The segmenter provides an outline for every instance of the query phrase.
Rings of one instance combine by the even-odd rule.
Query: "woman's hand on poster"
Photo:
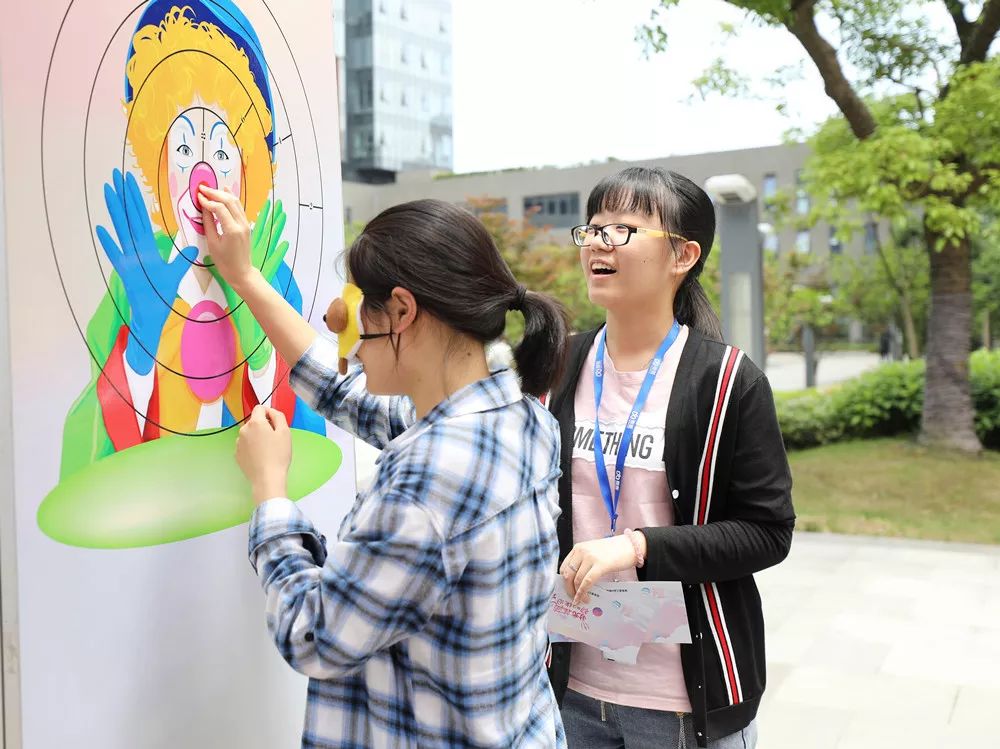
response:
[[[625,534],[611,537],[577,543],[564,560],[560,568],[560,574],[563,579],[568,596],[572,597],[575,604],[590,602],[589,590],[605,576],[636,567],[636,549],[631,540]]]
[[[232,192],[214,189],[201,184],[199,199],[202,211],[208,249],[212,265],[226,282],[238,293],[243,286],[251,281],[256,269],[252,261],[251,228],[239,199]]]
[[[276,204],[272,214],[270,201],[266,201],[254,224],[250,239],[250,254],[252,266],[259,269],[263,278],[274,287],[277,270],[283,261],[289,246],[287,241],[280,240],[286,221],[286,216],[280,200]],[[240,342],[241,349],[248,358],[248,363],[252,371],[258,371],[266,367],[270,360],[272,346],[263,333],[262,329],[240,296],[226,280],[213,258],[210,254],[206,261],[225,295]],[[285,290],[276,287],[278,292],[284,294]],[[207,215],[204,220],[209,221]]]
[[[129,329],[130,335],[126,350],[126,358],[130,367],[139,374],[147,374],[152,367],[164,324],[171,313],[171,304],[163,300],[174,300],[182,278],[190,267],[190,262],[180,254],[168,261],[169,251],[162,253],[156,239],[140,188],[134,176],[114,169],[112,184],[105,184],[104,193],[106,204],[117,238],[117,243],[105,227],[97,226],[96,234],[108,258],[123,284],[130,307]]]
[[[239,432],[236,448],[236,459],[241,469],[251,483],[254,503],[258,505],[272,498],[287,496],[287,476],[292,456],[291,433],[284,414],[279,410],[257,405]]]

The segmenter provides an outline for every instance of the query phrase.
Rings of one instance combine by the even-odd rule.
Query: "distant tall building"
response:
[[[453,164],[452,123],[451,0],[334,0],[338,87],[340,98],[342,155],[345,179],[372,182],[388,181],[394,172],[418,169],[451,169]]]

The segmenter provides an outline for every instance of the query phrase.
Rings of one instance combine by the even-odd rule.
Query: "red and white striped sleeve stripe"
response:
[[[721,432],[726,416],[738,370],[743,360],[743,351],[727,345],[723,356],[711,413],[711,418],[699,467],[694,517],[694,525],[705,525],[709,516]],[[741,683],[729,632],[716,583],[704,583],[702,587],[702,597],[707,617],[723,670],[727,693],[730,704],[739,704],[743,699]]]

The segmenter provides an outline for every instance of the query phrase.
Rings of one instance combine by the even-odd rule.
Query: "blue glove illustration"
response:
[[[130,367],[139,374],[145,375],[151,370],[164,325],[172,310],[169,301],[175,298],[181,280],[191,265],[181,254],[169,262],[160,253],[139,185],[131,173],[124,177],[119,169],[113,171],[113,186],[106,183],[104,190],[106,204],[118,239],[117,245],[104,226],[97,226],[96,233],[112,265],[123,283],[131,310],[130,335],[126,350],[126,358]],[[188,255],[195,258],[198,251],[192,247]]]

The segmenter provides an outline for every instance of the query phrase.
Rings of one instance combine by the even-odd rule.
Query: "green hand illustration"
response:
[[[280,200],[276,202],[272,213],[269,199],[261,209],[251,233],[251,263],[259,269],[265,280],[274,285],[277,272],[283,261],[289,247],[288,242],[280,240],[287,218]],[[209,265],[211,271],[224,292],[244,355],[248,355],[248,363],[252,371],[258,371],[267,365],[272,351],[272,344],[264,335],[261,327],[240,297],[220,275],[214,265]]]

